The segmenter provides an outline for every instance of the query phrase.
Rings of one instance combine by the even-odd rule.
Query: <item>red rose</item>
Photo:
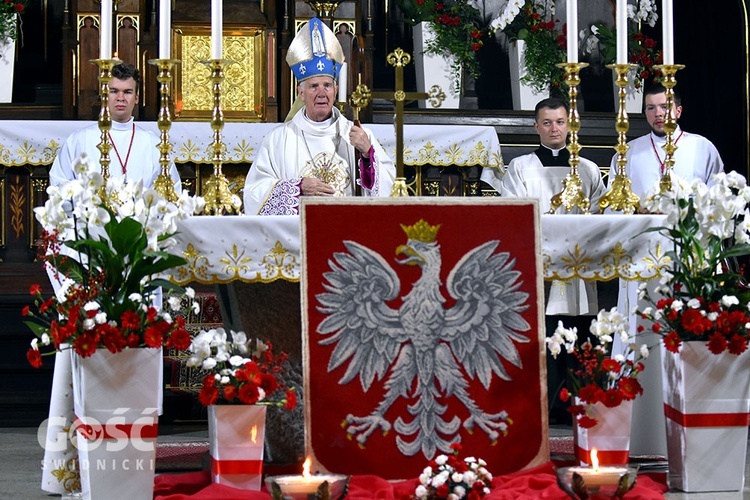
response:
[[[36,349],[30,348],[27,352],[27,359],[30,364],[35,368],[40,368],[42,365],[42,360],[40,351]]]
[[[643,42],[643,45],[647,48],[651,49],[655,48],[656,44],[655,40],[651,38],[647,37],[646,36]]]

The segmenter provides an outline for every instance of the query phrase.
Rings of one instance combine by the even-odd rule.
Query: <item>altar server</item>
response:
[[[534,152],[512,159],[504,175],[496,169],[484,168],[480,179],[490,184],[502,196],[539,199],[541,213],[548,213],[551,207],[551,198],[563,190],[563,181],[570,171],[569,160],[570,154],[566,148],[568,131],[568,104],[560,99],[548,98],[536,104],[534,127],[540,138],[541,145]],[[547,303],[546,312],[546,323],[547,335],[552,335],[559,321],[563,321],[566,327],[576,326],[581,334],[587,332],[591,320],[598,312],[596,283],[575,279],[568,282],[556,281],[546,288]],[[557,395],[566,376],[567,367],[563,358],[555,360],[548,355],[548,376],[551,416],[563,421],[570,419]],[[592,211],[597,211],[599,198],[606,192],[598,166],[590,160],[579,158],[579,173],[584,193],[590,200]],[[568,212],[561,206],[557,213],[581,213],[576,207]]]
[[[667,112],[666,88],[657,85],[646,90],[644,97],[645,117],[652,132],[628,142],[626,171],[633,192],[641,198],[657,189],[664,170],[666,135],[664,128]],[[645,393],[634,401],[630,450],[631,455],[666,456],[667,448],[662,398],[661,356],[658,348],[653,350],[645,362],[646,368],[639,378]],[[724,170],[723,162],[715,146],[705,137],[683,131],[678,125],[673,135],[673,139],[677,148],[674,155],[675,161],[672,178],[680,177],[689,182],[698,179],[710,184],[711,176]],[[618,311],[628,315],[631,336],[637,336],[638,343],[658,346],[661,337],[652,333],[637,333],[639,317],[632,312],[638,304],[638,283],[621,281],[618,296]],[[672,110],[677,121],[680,117],[683,109],[680,97],[675,93]],[[614,354],[625,352],[620,340],[616,335],[612,348]],[[611,161],[610,179],[614,178],[617,168],[615,155]],[[652,298],[659,280],[652,280],[648,284]]]
[[[665,155],[666,133],[663,129],[667,114],[666,88],[656,85],[645,91],[644,99],[645,117],[652,132],[628,142],[626,173],[632,183],[631,188],[636,195],[642,197],[657,186],[665,170]],[[709,140],[700,135],[686,132],[678,124],[672,138],[677,148],[674,154],[675,163],[672,175],[680,177],[688,181],[700,179],[708,184],[711,175],[724,171],[724,165],[717,149]],[[683,109],[680,97],[675,91],[673,106],[674,120],[679,120]],[[616,155],[612,158],[609,178],[613,179],[617,172]]]
[[[364,196],[390,196],[395,174],[395,165],[370,131],[354,124],[341,114],[334,106],[337,96],[337,76],[344,61],[341,46],[332,31],[318,18],[313,18],[302,27],[290,45],[286,60],[299,83],[297,87],[298,98],[305,106],[290,119],[266,136],[248,173],[244,189],[244,212],[248,215],[298,215],[301,196],[353,196],[359,184]],[[360,153],[359,162],[355,160],[355,151]]]
[[[112,78],[109,84],[109,108],[112,124],[111,129],[108,133],[111,146],[109,153],[110,160],[109,173],[111,177],[126,177],[137,180],[142,179],[145,187],[151,186],[161,172],[160,153],[158,149],[159,139],[155,134],[140,127],[134,122],[133,111],[139,100],[139,90],[140,75],[138,69],[128,63],[119,63],[111,69]],[[68,137],[56,156],[49,173],[50,183],[56,186],[75,179],[72,163],[83,153],[87,154],[90,162],[99,163],[101,153],[97,147],[101,142],[101,131],[98,124],[92,124],[74,132]],[[178,193],[182,190],[179,175],[175,166],[171,163],[170,174],[175,183],[175,189]]]

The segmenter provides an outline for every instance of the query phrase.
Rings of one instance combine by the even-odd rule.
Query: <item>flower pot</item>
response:
[[[0,103],[8,103],[12,102],[13,80],[16,46],[16,40],[12,39],[7,39],[0,42]],[[8,16],[16,17],[16,14],[4,14]]]
[[[590,405],[587,410],[587,415],[597,420],[597,424],[590,428],[584,428],[577,425],[574,418],[574,426],[575,454],[581,465],[592,465],[591,458],[591,449],[596,449],[600,465],[627,465],[629,461],[629,450],[633,401],[623,401],[619,406],[610,409],[601,403]],[[576,404],[582,404],[580,400],[576,397]]]
[[[719,355],[711,354],[703,341],[683,342],[679,354],[667,351],[662,344],[664,407],[666,422],[669,468],[669,487],[688,492],[727,491],[743,490],[748,426],[750,419],[750,351],[738,356],[725,352]]]
[[[434,34],[429,22],[423,22],[413,26],[414,59],[418,92],[427,92],[435,85],[440,86],[445,95],[445,99],[440,106],[441,109],[457,109],[460,105],[460,93],[456,92],[455,83],[451,75],[451,60],[439,55],[425,53],[428,41],[434,39]],[[427,100],[419,100],[419,108],[431,108]]]
[[[531,87],[522,82],[522,78],[526,75],[526,71],[524,55],[525,43],[523,40],[516,40],[510,44],[509,49],[510,67],[511,87],[513,106],[513,110],[534,110],[537,102],[545,98],[549,97],[549,91],[538,93]]]
[[[634,72],[632,70],[629,79],[629,84],[625,87],[626,91],[625,111],[629,114],[643,113],[643,102],[644,98],[643,87],[644,83],[642,79],[640,79],[640,87],[637,89],[633,83],[635,76]],[[613,75],[614,101],[614,109],[616,113],[619,109],[619,88],[615,82],[616,75]]]
[[[261,485],[265,428],[266,406],[260,405],[209,405],[208,409],[209,439],[212,482],[223,484],[239,489],[260,491]]]
[[[137,348],[114,354],[104,349],[99,349],[91,357],[83,358],[72,351],[73,390],[82,495],[84,499],[150,500],[153,496],[158,413],[162,404],[162,385],[163,365],[161,349]]]

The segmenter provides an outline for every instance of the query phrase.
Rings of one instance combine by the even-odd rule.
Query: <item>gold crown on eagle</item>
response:
[[[409,239],[412,240],[421,241],[425,243],[431,243],[435,242],[437,233],[442,224],[439,224],[434,226],[427,223],[424,219],[420,219],[417,223],[411,226],[407,226],[403,224],[400,225]]]

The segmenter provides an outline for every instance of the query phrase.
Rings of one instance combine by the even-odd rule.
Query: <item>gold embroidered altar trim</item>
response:
[[[480,126],[418,125],[405,125],[404,130],[405,164],[411,166],[433,165],[438,166],[456,165],[460,167],[478,166],[500,168],[504,166],[499,142],[494,128]],[[50,165],[59,149],[71,132],[95,123],[83,121],[62,121],[4,120],[0,123],[0,165],[7,166],[40,165]],[[174,121],[170,129],[170,141],[173,147],[173,159],[177,164],[190,162],[211,164],[213,156],[211,128],[207,122]],[[254,161],[263,139],[279,123],[256,123],[226,122],[222,132],[222,140],[225,146],[225,163],[250,163]],[[365,124],[374,134],[386,151],[395,159],[395,133],[392,125],[374,124]],[[159,135],[156,122],[139,122],[138,125]]]
[[[278,280],[299,282],[301,274],[299,227],[299,216],[239,216],[235,217],[199,216],[179,223],[176,248],[171,251],[184,257],[188,264],[173,271],[169,278],[178,285],[193,282],[207,284],[224,284],[236,281],[251,283],[266,283]],[[588,281],[607,281],[617,278],[632,281],[645,281],[662,277],[671,266],[671,260],[666,254],[666,240],[655,232],[644,233],[647,228],[664,225],[664,215],[542,215],[542,252],[540,257],[545,280],[569,281],[576,278]],[[514,221],[503,221],[510,225]]]

